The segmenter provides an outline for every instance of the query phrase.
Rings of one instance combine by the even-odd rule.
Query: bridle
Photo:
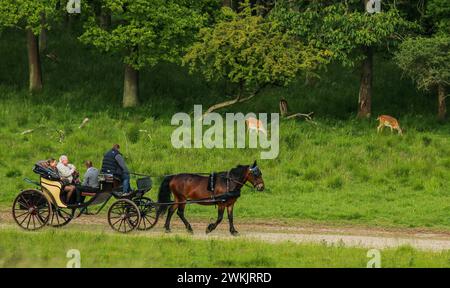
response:
[[[229,171],[227,171],[227,173],[226,177],[224,177],[227,181],[226,180],[227,186],[227,190],[225,191],[229,192],[229,183],[230,181],[242,186],[246,186],[254,190],[255,188],[255,187],[246,183],[246,180],[245,182],[241,182],[231,177],[230,178],[230,174],[231,170]],[[254,167],[249,167],[248,169],[249,173],[257,177],[261,176],[262,173],[261,173],[260,169],[256,166]]]

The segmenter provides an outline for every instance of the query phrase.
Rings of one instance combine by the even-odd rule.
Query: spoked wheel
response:
[[[138,206],[132,201],[127,199],[119,199],[109,208],[108,215],[108,221],[112,229],[119,232],[123,233],[127,233],[132,231],[138,227],[140,222],[141,218]]]
[[[22,228],[28,230],[37,230],[43,227],[48,223],[52,213],[51,205],[48,200],[42,192],[37,190],[27,190],[21,192],[14,201],[12,212],[15,222]]]
[[[157,221],[156,212],[157,212],[157,208],[154,203],[150,198],[144,197],[139,197],[141,198],[136,198],[132,200],[135,202],[139,209],[141,218],[140,222],[137,228],[139,230],[148,230],[152,228],[153,228]]]
[[[74,218],[75,210],[76,209],[70,208],[62,208],[56,207],[52,204],[52,214],[50,218],[50,220],[48,224],[49,225],[53,227],[61,227],[66,225]]]

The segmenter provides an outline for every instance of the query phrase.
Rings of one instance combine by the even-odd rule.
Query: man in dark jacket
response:
[[[119,150],[121,145],[117,144],[114,144],[111,150],[105,153],[102,164],[101,172],[103,173],[112,174],[117,177],[120,177],[122,181],[123,193],[125,194],[131,191],[130,182],[130,177],[128,168],[122,155]]]

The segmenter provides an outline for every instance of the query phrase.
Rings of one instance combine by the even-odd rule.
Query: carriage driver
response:
[[[103,173],[112,174],[117,177],[121,178],[123,189],[123,195],[131,191],[130,182],[130,177],[128,168],[122,155],[119,150],[121,145],[117,144],[114,144],[111,150],[105,153],[103,158],[101,172]]]

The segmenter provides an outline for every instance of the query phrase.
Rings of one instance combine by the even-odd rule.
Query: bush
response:
[[[139,140],[140,134],[140,130],[138,125],[134,125],[128,129],[127,134],[127,139],[132,143],[137,143]]]

